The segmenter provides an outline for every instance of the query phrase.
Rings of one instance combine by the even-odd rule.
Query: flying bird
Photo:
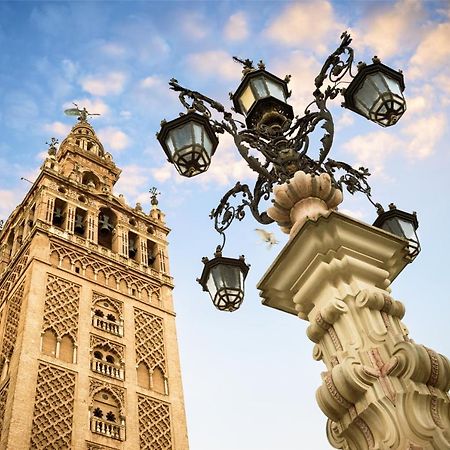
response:
[[[267,243],[267,248],[269,249],[274,245],[279,243],[274,234],[274,233],[266,231],[262,229],[255,229],[259,236],[263,242]]]

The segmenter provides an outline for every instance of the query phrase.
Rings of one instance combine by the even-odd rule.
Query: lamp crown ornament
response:
[[[199,176],[208,170],[219,143],[217,135],[227,133],[231,136],[240,155],[258,176],[253,188],[238,181],[225,194],[210,215],[216,230],[222,237],[221,253],[225,244],[225,232],[235,219],[240,221],[245,217],[247,208],[258,223],[267,225],[277,221],[284,231],[289,232],[299,226],[298,213],[291,217],[291,209],[277,202],[296,191],[303,205],[295,210],[306,210],[306,200],[300,193],[302,184],[307,178],[315,190],[311,195],[319,200],[308,206],[313,214],[323,214],[323,207],[335,209],[341,200],[344,187],[351,194],[361,191],[376,208],[382,207],[373,201],[368,179],[370,172],[366,167],[355,168],[350,164],[329,157],[334,138],[334,122],[328,103],[339,96],[344,96],[343,106],[384,127],[394,125],[401,117],[406,109],[403,74],[386,66],[375,56],[371,64],[359,63],[357,73],[353,75],[354,57],[350,35],[346,31],[341,34],[341,44],[329,55],[315,79],[311,102],[306,106],[303,115],[296,115],[288,100],[291,94],[287,86],[291,76],[282,79],[268,71],[263,61],[254,66],[253,60],[233,57],[234,61],[242,65],[242,79],[235,92],[229,94],[234,107],[229,112],[222,104],[199,92],[184,87],[173,77],[169,82],[170,89],[178,93],[180,102],[187,110],[177,118],[162,122],[157,137],[168,159],[183,177]],[[278,192],[274,207],[268,209],[264,204],[269,200],[273,192]],[[214,260],[220,267],[222,256],[216,256],[213,260],[205,262],[204,273]],[[320,142],[319,148],[311,155],[310,142]],[[317,191],[319,185],[326,190],[328,197]],[[205,290],[207,275],[202,276],[201,283]],[[345,90],[341,84],[350,80]],[[242,262],[235,265],[243,270]],[[241,203],[235,203],[239,195]]]

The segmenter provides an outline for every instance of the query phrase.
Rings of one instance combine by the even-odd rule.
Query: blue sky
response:
[[[251,183],[253,176],[232,147],[230,138],[223,137],[208,173],[191,180],[182,180],[166,162],[155,136],[161,119],[174,119],[182,109],[175,94],[166,87],[171,77],[228,105],[228,92],[235,90],[240,81],[240,67],[231,60],[232,55],[266,61],[267,69],[281,77],[291,73],[292,104],[299,115],[312,99],[313,81],[327,55],[337,47],[342,30],[349,30],[354,38],[355,59],[369,61],[375,53],[389,66],[404,69],[408,110],[397,126],[385,130],[341,108],[338,98],[333,109],[337,131],[330,157],[369,167],[374,198],[385,205],[393,201],[400,208],[418,213],[422,253],[393,284],[393,296],[406,304],[405,320],[413,339],[449,356],[450,293],[447,287],[450,219],[448,200],[450,164],[448,119],[450,100],[450,9],[447,1],[319,1],[309,2],[258,1],[150,2],[0,2],[0,218],[5,219],[23,197],[30,185],[19,178],[34,180],[51,136],[64,138],[74,121],[62,113],[74,101],[101,115],[90,121],[124,173],[114,192],[123,193],[131,205],[140,200],[148,211],[150,206],[147,191],[153,184],[161,191],[160,206],[166,213],[170,234],[171,270],[176,282],[175,296],[179,340],[191,450],[263,450],[328,449],[324,418],[313,398],[324,367],[312,359],[312,344],[305,335],[306,322],[262,306],[255,286],[287,239],[272,225],[280,244],[267,251],[253,230],[259,226],[249,217],[231,227],[226,248],[227,257],[244,253],[252,266],[246,283],[246,299],[240,311],[230,314],[217,312],[195,281],[202,271],[201,256],[211,255],[219,240],[207,215],[227,189],[239,180]],[[375,211],[362,197],[346,195],[341,210],[370,223],[375,219]]]

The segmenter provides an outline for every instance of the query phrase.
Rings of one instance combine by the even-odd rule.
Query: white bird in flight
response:
[[[274,245],[279,243],[274,234],[274,233],[261,229],[255,229],[262,241],[268,244],[267,247],[269,249]]]

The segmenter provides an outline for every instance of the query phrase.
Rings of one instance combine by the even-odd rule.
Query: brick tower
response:
[[[34,184],[24,199],[7,220],[0,235],[0,450],[110,450],[115,449],[188,450],[188,444],[172,297],[173,284],[169,272],[167,253],[168,227],[153,195],[151,212],[147,215],[139,204],[132,208],[126,204],[122,196],[115,197],[112,190],[121,173],[98,139],[85,114],[81,114],[77,123],[57,151],[55,141],[50,146],[48,155]]]

